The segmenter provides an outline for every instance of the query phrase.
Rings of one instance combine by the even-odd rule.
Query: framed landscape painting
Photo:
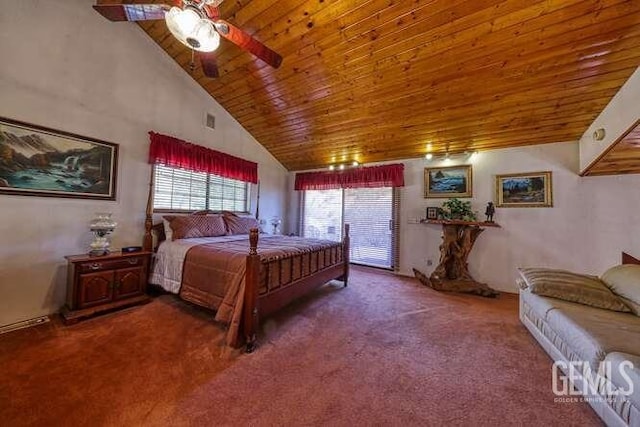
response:
[[[496,207],[553,207],[552,194],[552,174],[549,170],[544,172],[539,172],[499,175],[496,176]]]
[[[3,194],[112,200],[116,199],[116,185],[118,146],[112,143],[4,118],[0,118],[0,193]]]
[[[424,198],[465,198],[472,197],[472,165],[460,165],[460,166],[425,168],[424,174],[425,188]]]

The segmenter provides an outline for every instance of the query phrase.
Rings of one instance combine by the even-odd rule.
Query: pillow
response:
[[[519,268],[518,270],[528,291],[535,294],[610,310],[624,312],[632,311],[596,276],[584,275],[562,270],[543,268]]]
[[[175,240],[187,238],[204,237],[209,237],[222,236],[226,234],[225,224],[221,215],[189,215],[185,216],[167,216],[162,218],[169,222],[172,233],[171,239]]]
[[[228,233],[233,235],[240,234],[249,234],[251,228],[259,228],[259,224],[257,219],[252,216],[240,216],[233,214],[231,215],[225,214],[224,217]]]
[[[630,307],[634,314],[640,316],[640,265],[627,264],[615,266],[609,269],[602,275],[601,279],[612,292],[617,295]]]

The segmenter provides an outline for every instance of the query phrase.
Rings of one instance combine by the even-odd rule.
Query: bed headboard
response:
[[[622,252],[622,264],[633,264],[640,265],[640,260],[624,252]]]

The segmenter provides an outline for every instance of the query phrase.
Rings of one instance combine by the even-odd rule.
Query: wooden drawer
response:
[[[144,257],[129,257],[120,259],[102,260],[97,259],[94,261],[89,261],[78,264],[79,273],[85,273],[94,272],[124,268],[129,268],[143,265],[144,261]]]

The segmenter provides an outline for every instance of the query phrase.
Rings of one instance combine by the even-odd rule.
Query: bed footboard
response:
[[[337,279],[343,281],[345,288],[348,284],[349,270],[349,225],[345,223],[345,232],[342,244],[342,263],[334,264],[321,269],[310,275],[296,280],[287,287],[260,297],[259,294],[261,259],[257,252],[259,233],[258,229],[252,229],[249,236],[250,248],[246,260],[246,273],[242,320],[243,324],[242,329],[246,344],[245,352],[250,353],[256,349],[256,337],[259,325],[260,317],[266,316],[276,311],[295,299],[328,282],[333,279]]]

